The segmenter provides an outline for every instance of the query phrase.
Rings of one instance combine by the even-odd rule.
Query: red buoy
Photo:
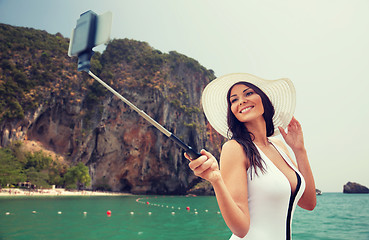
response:
[[[186,208],[187,211],[190,211],[190,207],[188,205]]]
[[[111,210],[109,210],[105,213],[109,216],[111,216]]]
[[[147,202],[145,203],[148,205],[151,203]]]

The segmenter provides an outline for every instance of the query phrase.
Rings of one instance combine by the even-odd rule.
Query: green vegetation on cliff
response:
[[[37,91],[40,87],[44,88],[50,86],[53,78],[62,72],[64,68],[62,62],[56,56],[63,54],[68,47],[68,41],[59,34],[51,35],[44,31],[39,31],[32,29],[15,27],[3,24],[0,24],[0,117],[0,121],[7,119],[22,119],[27,111],[35,109],[41,101],[41,95]]]

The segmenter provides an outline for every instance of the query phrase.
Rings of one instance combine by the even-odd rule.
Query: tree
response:
[[[0,151],[0,186],[4,187],[5,186],[9,185],[13,185],[26,180],[26,175],[23,173],[22,164],[19,162],[17,160],[10,149],[5,149],[1,148]]]
[[[91,181],[91,176],[90,178],[88,167],[86,166],[81,162],[75,166],[70,168],[64,176],[65,182],[65,187],[71,189],[76,189],[76,188],[80,189],[85,186],[89,185]]]
[[[45,188],[49,188],[50,186],[50,184],[48,182],[49,177],[47,173],[47,170],[41,171],[39,171],[33,167],[29,167],[31,168],[26,169],[25,172],[27,176],[27,181],[28,181],[37,186],[37,188],[41,188],[39,187]]]
[[[45,155],[42,151],[38,151],[38,152],[26,154],[27,160],[26,166],[25,166],[27,169],[32,167],[36,169],[38,171],[49,168],[52,162],[52,158],[48,156]]]

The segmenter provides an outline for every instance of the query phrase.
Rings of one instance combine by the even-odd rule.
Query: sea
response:
[[[209,196],[59,196],[55,197],[37,196],[1,196],[0,201],[0,240],[21,239],[33,240],[46,239],[154,239],[164,240],[168,239],[185,240],[218,240],[229,239],[231,233],[222,219],[215,197]],[[292,231],[292,240],[369,240],[369,194],[324,193],[317,197],[317,207],[310,212],[297,207],[293,220]]]

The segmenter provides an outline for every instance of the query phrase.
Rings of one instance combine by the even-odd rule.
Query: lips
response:
[[[247,106],[249,107],[245,107],[240,110],[240,113],[245,113],[252,109],[254,106]]]

